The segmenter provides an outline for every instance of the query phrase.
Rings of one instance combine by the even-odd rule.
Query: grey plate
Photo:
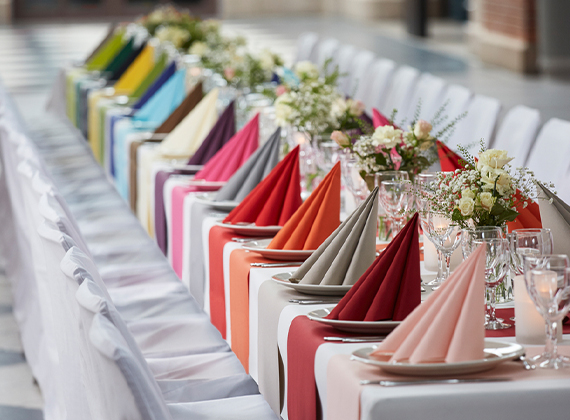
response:
[[[333,320],[325,318],[331,312],[334,307],[319,309],[308,313],[307,315],[309,319],[331,326],[338,330],[348,332],[370,334],[388,334],[400,324],[400,321],[378,321],[376,322],[360,321]]]
[[[346,286],[342,285],[338,286],[330,285],[317,285],[294,283],[289,281],[293,273],[290,272],[273,275],[272,279],[276,282],[285,286],[292,288],[301,293],[310,295],[331,296],[344,296],[349,291],[352,286]]]

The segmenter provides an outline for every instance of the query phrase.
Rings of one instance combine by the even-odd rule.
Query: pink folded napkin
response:
[[[195,176],[195,179],[199,179],[209,181],[217,181],[221,182],[228,181],[231,176],[241,167],[258,147],[259,143],[259,114],[256,114],[250,121],[227,142],[206,164]]]
[[[373,117],[372,119],[374,128],[377,128],[381,126],[392,125],[387,117],[386,117],[376,109],[374,107],[373,110]]]
[[[449,278],[405,319],[370,356],[393,362],[426,363],[454,363],[480,359],[484,357],[485,317],[484,303],[485,281],[485,248],[481,246],[474,252],[457,268]]]

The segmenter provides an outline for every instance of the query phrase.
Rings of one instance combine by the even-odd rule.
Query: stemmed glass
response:
[[[447,216],[428,211],[427,216],[422,222],[422,226],[424,233],[437,249],[441,251],[445,260],[445,269],[443,278],[440,283],[433,288],[435,290],[444,281],[449,277],[450,271],[450,264],[451,256],[461,242],[463,232],[461,228]]]
[[[387,180],[381,182],[379,192],[380,201],[387,213],[394,227],[393,232],[394,236],[398,234],[402,228],[404,221],[406,217],[406,213],[410,205],[412,196],[410,181],[400,180],[385,181]]]
[[[382,240],[388,240],[396,234],[392,229],[392,224],[389,216],[379,196],[378,217],[378,237]],[[409,179],[409,174],[405,171],[382,171],[374,174],[374,185],[380,189],[382,181],[403,181]]]
[[[365,200],[369,193],[369,191],[365,180],[361,177],[360,172],[357,166],[357,159],[353,156],[347,153],[345,153],[340,155],[341,167],[341,172],[343,180],[346,186],[355,198],[357,207],[362,201]]]
[[[557,322],[563,319],[570,309],[570,279],[569,260],[566,255],[542,255],[538,256],[525,256],[524,261],[524,277],[529,296],[545,320],[547,337],[545,349],[542,355],[532,358],[540,368],[557,369],[570,366],[570,359],[557,353]]]
[[[515,229],[506,237],[509,239],[510,257],[509,261],[512,269],[515,275],[523,274],[524,268],[524,258],[527,256],[546,255],[552,253],[553,245],[553,240],[551,230],[545,228],[541,229],[535,228],[530,229]]]
[[[499,319],[496,318],[496,287],[504,281],[508,270],[507,257],[508,259],[508,245],[507,240],[501,237],[477,239],[472,240],[473,250],[479,246],[484,246],[486,253],[485,280],[489,297],[488,319],[484,327],[489,330],[497,330],[509,328],[513,325],[504,323]]]
[[[466,229],[463,236],[462,243],[462,252],[464,260],[474,251],[477,246],[473,241],[478,241],[488,239],[500,238],[504,238],[503,232],[500,227],[490,226],[478,226],[471,229]]]

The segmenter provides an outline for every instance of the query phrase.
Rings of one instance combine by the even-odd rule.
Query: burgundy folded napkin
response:
[[[359,321],[379,321],[386,320],[401,321],[419,305],[421,300],[421,290],[419,236],[419,217],[417,212],[368,269],[327,317],[331,319]]]
[[[254,223],[258,226],[283,226],[302,204],[300,185],[299,158],[299,147],[297,146],[277,165],[257,187],[252,190],[234,210],[224,219],[224,223]]]
[[[188,165],[204,165],[235,135],[235,108],[234,101],[232,101],[219,117],[216,123],[193,156],[188,160]]]

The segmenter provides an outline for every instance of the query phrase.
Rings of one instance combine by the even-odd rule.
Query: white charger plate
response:
[[[217,225],[231,230],[237,234],[246,236],[263,237],[265,236],[270,237],[275,235],[282,227],[280,226],[257,226],[252,223],[245,223],[235,224],[223,223],[221,220],[215,223]]]
[[[223,211],[231,211],[240,204],[240,202],[234,201],[215,201],[216,192],[212,193],[207,193],[201,194],[196,196],[196,201],[210,206],[216,210]]]
[[[285,286],[292,288],[301,293],[310,295],[331,296],[344,296],[349,291],[352,286],[338,285],[340,286],[330,285],[318,285],[294,283],[289,281],[294,272],[287,272],[273,275],[272,279],[276,282]]]
[[[388,334],[400,324],[400,321],[379,321],[375,322],[363,321],[353,321],[326,319],[325,317],[329,315],[334,307],[330,307],[312,311],[307,314],[309,319],[331,326],[336,329],[341,331],[365,334]]]
[[[369,355],[377,348],[373,347],[363,348],[352,352],[352,358],[360,362],[376,366],[388,373],[410,376],[446,376],[468,374],[487,371],[494,368],[500,364],[520,357],[525,351],[523,347],[516,343],[511,343],[485,340],[485,355],[483,359],[463,362],[451,363],[428,363],[414,364],[402,362],[394,363],[380,360]]]
[[[206,188],[210,190],[214,188],[218,189],[225,185],[226,183],[227,182],[217,181],[211,181],[192,179],[190,179],[185,182],[185,185],[190,186],[198,188],[196,189]]]
[[[273,239],[264,239],[262,240],[256,240],[244,243],[242,247],[247,250],[260,254],[265,258],[281,261],[303,261],[309,257],[315,250],[293,250],[271,249],[266,248]]]

